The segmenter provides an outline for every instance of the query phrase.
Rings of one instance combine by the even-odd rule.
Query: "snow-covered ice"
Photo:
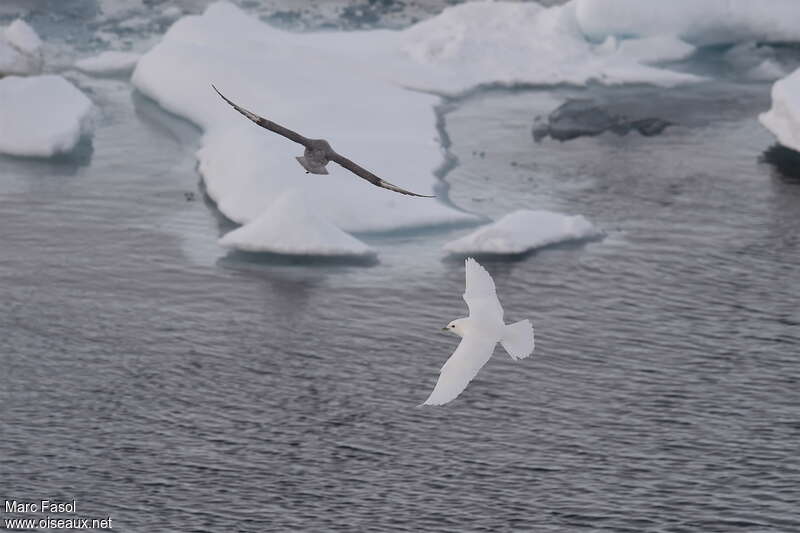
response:
[[[621,40],[614,36],[608,36],[601,46],[607,48],[609,52],[627,60],[644,64],[651,64],[672,61],[679,61],[688,57],[696,51],[696,47],[676,37],[667,35],[655,36]]]
[[[410,91],[381,78],[382,72],[362,66],[358,59],[360,51],[393,32],[378,32],[373,38],[360,33],[305,35],[280,31],[250,17],[229,3],[212,4],[202,16],[184,17],[174,24],[156,47],[142,57],[132,77],[135,86],[170,111],[188,118],[205,130],[198,157],[207,192],[226,216],[242,224],[256,219],[274,198],[290,188],[300,188],[308,208],[345,231],[379,231],[461,222],[476,218],[453,209],[433,199],[407,197],[372,185],[335,164],[329,164],[330,175],[306,175],[294,157],[302,154],[303,147],[253,124],[228,106],[211,88],[212,81],[227,96],[243,106],[307,136],[329,139],[334,149],[396,185],[423,194],[431,194],[437,180],[433,173],[443,162],[433,109],[439,100],[431,95]],[[336,40],[336,51],[329,45]]]
[[[588,38],[601,41],[610,36],[623,36],[638,37],[668,35],[680,38],[692,44],[699,45],[727,44],[749,41],[772,42],[800,42],[800,3],[795,0],[771,0],[759,2],[751,0],[673,0],[661,2],[644,2],[640,0],[574,0],[569,4],[574,7],[577,25]]]
[[[786,75],[786,71],[778,62],[770,58],[768,58],[763,60],[758,64],[745,72],[745,78],[754,81],[773,81]]]
[[[404,197],[370,186],[334,164],[330,177],[305,175],[294,159],[303,148],[257,127],[230,109],[210,88],[212,81],[233,101],[305,135],[329,139],[334,148],[394,184],[422,194],[431,193],[436,180],[432,172],[443,163],[433,108],[440,100],[433,95],[407,90],[407,86],[458,94],[482,84],[545,83],[584,84],[595,79],[606,83],[649,82],[670,85],[700,79],[693,75],[674,72],[642,64],[628,52],[610,53],[585,40],[576,23],[570,5],[546,9],[534,3],[479,2],[451,7],[438,16],[402,31],[378,31],[299,34],[281,31],[245,14],[232,4],[221,2],[210,5],[203,15],[183,17],[172,26],[160,43],[141,58],[131,79],[136,87],[168,110],[193,121],[206,131],[197,158],[209,193],[225,216],[244,224],[258,217],[274,197],[291,187],[301,187],[310,206],[345,232],[381,231],[461,222],[474,218],[434,200]],[[672,52],[653,52],[660,59],[688,53],[671,41]],[[664,49],[664,40],[655,47]]]
[[[183,12],[181,8],[177,6],[169,6],[164,8],[161,14],[163,18],[164,17],[170,19],[175,19],[181,16]]]
[[[75,67],[87,73],[100,74],[110,74],[123,73],[132,71],[141,55],[136,53],[116,51],[105,51],[97,55],[82,59],[75,62]]]
[[[542,210],[518,210],[503,217],[499,220],[482,227],[465,236],[445,244],[443,250],[451,254],[463,255],[474,254],[518,254],[552,244],[595,237],[602,235],[601,231],[581,215],[571,216]]]
[[[373,251],[364,243],[335,226],[313,211],[307,204],[301,189],[292,189],[282,194],[260,215],[254,220],[241,227],[226,234],[218,242],[223,246],[243,251],[256,252],[267,252],[290,255],[349,256],[365,256],[374,255]]]
[[[0,33],[0,75],[27,75],[37,73],[41,70],[43,62],[42,51],[42,41],[33,29],[21,19],[17,19]]]
[[[733,46],[723,54],[723,60],[737,72],[743,73],[745,79],[756,81],[774,81],[786,75],[787,73],[777,59],[775,50],[772,46],[764,45],[754,42],[743,42]]]
[[[459,93],[481,85],[545,84],[552,85],[564,83],[582,85],[593,81],[605,84],[648,83],[669,86],[698,81],[700,77],[648,66],[643,63],[681,59],[692,50],[672,38],[637,42],[635,47],[643,50],[644,62],[626,46],[619,51],[587,41],[576,20],[574,3],[546,8],[536,3],[498,2],[481,1],[462,4],[448,8],[439,15],[400,32],[401,48],[411,66],[400,61],[395,74],[407,76],[403,82],[409,85],[449,93]]]
[[[42,42],[38,35],[31,26],[21,19],[17,19],[5,29],[4,34],[5,40],[10,44],[22,52],[28,54],[35,54],[41,51]]]
[[[759,119],[762,124],[776,136],[780,144],[796,151],[800,151],[800,68],[790,75],[775,82],[771,90],[772,102],[771,109],[760,115]]]
[[[700,76],[668,69],[663,63],[682,60],[705,44],[800,40],[798,2],[774,0],[768,10],[748,0],[677,0],[667,3],[642,3],[631,0],[576,0],[548,8],[533,2],[471,2],[446,8],[441,14],[400,31],[291,33],[269,26],[227,2],[212,3],[203,14],[181,17],[155,46],[139,60],[131,80],[137,88],[167,110],[189,119],[204,130],[198,157],[207,192],[224,215],[244,225],[258,218],[275,198],[290,189],[299,188],[308,208],[345,232],[383,231],[462,222],[475,218],[434,200],[404,197],[371,186],[332,163],[330,176],[305,175],[295,160],[303,148],[254,125],[229,108],[209,87],[214,82],[234,102],[308,136],[328,139],[334,148],[394,184],[423,194],[435,191],[434,170],[443,163],[433,107],[441,101],[430,93],[461,94],[484,85],[572,85],[645,83],[669,86],[700,81]],[[771,64],[755,65],[753,76],[766,76],[775,71]]]
[[[71,151],[83,135],[89,134],[91,124],[90,118],[92,103],[81,91],[63,77],[56,75],[41,75],[43,76],[25,77],[10,76],[0,79],[0,152],[21,156],[49,157],[57,154]]]

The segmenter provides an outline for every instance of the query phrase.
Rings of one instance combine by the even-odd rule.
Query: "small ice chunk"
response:
[[[30,156],[47,157],[71,151],[83,135],[89,134],[92,103],[81,91],[63,77],[56,75],[41,75],[43,76],[25,77],[10,76],[0,79],[0,152],[20,156]]]
[[[679,61],[687,58],[695,52],[696,47],[676,37],[667,35],[660,35],[635,39],[627,39],[620,42],[616,55],[627,60],[644,64],[650,64],[671,61]]]
[[[10,44],[22,52],[26,54],[32,55],[40,53],[42,42],[37,33],[26,22],[21,19],[17,19],[10,25],[4,31],[5,40]]]
[[[279,196],[262,214],[243,226],[228,233],[219,239],[219,244],[225,247],[250,252],[265,252],[290,255],[328,256],[369,256],[375,254],[367,245],[339,228],[310,209],[305,201],[303,192],[298,189],[292,189]]]
[[[777,137],[779,143],[788,148],[800,152],[800,68],[790,75],[775,82],[771,90],[772,102],[771,109],[759,116],[760,122]]]
[[[648,37],[623,39],[619,39],[609,34],[601,44],[595,46],[593,52],[600,57],[613,58],[632,64],[650,64],[682,60],[688,57],[696,51],[695,47],[676,37],[668,35],[660,35]]]
[[[16,65],[23,60],[22,54],[9,44],[2,40],[0,40],[0,77],[4,74],[11,74],[18,73]]]
[[[21,19],[18,19],[0,33],[0,77],[4,75],[27,75],[41,72],[43,61],[41,50],[42,42],[32,28]]]
[[[176,6],[169,6],[164,9],[161,14],[163,18],[172,19],[176,19],[180,17],[183,13],[180,7]]]
[[[780,64],[773,59],[767,58],[754,67],[746,71],[745,76],[747,79],[755,81],[774,81],[786,75],[786,72]]]
[[[97,74],[104,74],[123,73],[132,71],[141,56],[137,53],[114,51],[104,51],[98,55],[76,61],[75,67],[85,72]]]
[[[552,244],[601,236],[602,232],[581,215],[571,216],[542,210],[518,210],[463,237],[445,244],[443,250],[452,254],[518,254]]]
[[[786,72],[778,61],[773,47],[753,42],[744,42],[731,47],[723,56],[724,61],[738,72],[743,72],[745,79],[756,81],[773,81],[785,76]]]

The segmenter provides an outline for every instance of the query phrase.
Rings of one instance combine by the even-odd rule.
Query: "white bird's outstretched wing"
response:
[[[450,402],[458,396],[492,356],[497,339],[490,339],[474,334],[463,338],[455,351],[442,367],[439,378],[434,389],[423,405],[440,405]]]
[[[497,297],[494,282],[489,273],[476,261],[472,258],[467,258],[465,262],[466,280],[466,287],[463,297],[470,311],[470,318],[489,322],[502,321],[504,312],[502,307]]]

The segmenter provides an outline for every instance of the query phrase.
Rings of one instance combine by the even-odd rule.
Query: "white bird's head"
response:
[[[465,333],[465,328],[464,328],[467,318],[462,318],[451,321],[445,328],[444,326],[443,331],[448,331],[457,335],[460,337],[463,337]]]

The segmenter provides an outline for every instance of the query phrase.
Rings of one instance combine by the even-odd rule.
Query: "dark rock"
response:
[[[565,141],[584,136],[594,136],[609,131],[619,135],[625,135],[631,131],[636,131],[645,136],[659,135],[668,126],[673,124],[665,120],[654,117],[631,116],[617,111],[614,107],[602,102],[589,99],[573,99],[567,101],[551,113],[545,121],[537,117],[532,132],[535,141],[538,142],[548,136],[560,141]]]
[[[778,173],[780,178],[789,182],[800,182],[800,152],[791,149],[779,144],[775,144],[763,152],[761,157],[761,161],[772,165]]]

